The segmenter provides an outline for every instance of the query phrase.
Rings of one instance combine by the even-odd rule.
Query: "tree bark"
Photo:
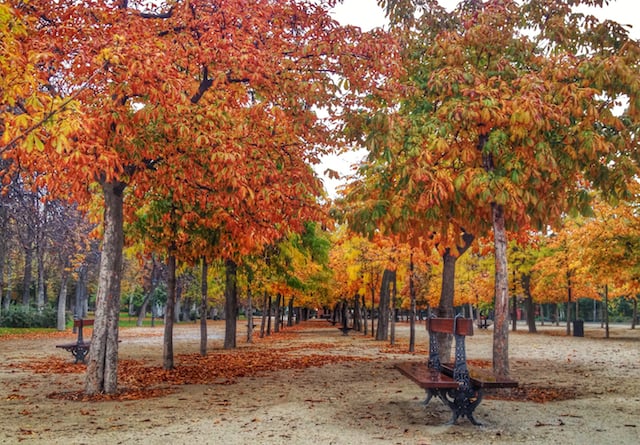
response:
[[[362,306],[364,315],[363,316],[363,325],[364,329],[363,333],[366,337],[368,334],[368,324],[367,319],[368,315],[366,305],[366,299],[364,293],[361,297],[362,299]]]
[[[176,258],[174,252],[174,247],[170,248],[168,257],[167,298],[164,317],[163,359],[163,369],[170,370],[174,368],[173,335],[173,330],[175,317],[176,295]]]
[[[225,328],[224,349],[236,349],[236,331],[238,310],[237,303],[237,266],[235,262],[229,259],[227,259],[225,263],[225,289],[224,293],[225,297]]]
[[[85,389],[89,395],[101,393],[114,394],[117,390],[118,344],[118,324],[121,286],[123,239],[123,195],[125,184],[117,181],[109,182],[104,181],[101,185],[104,198],[104,224],[103,247],[101,255],[96,303],[95,319],[90,351],[88,355]]]
[[[395,331],[397,316],[397,275],[395,271],[393,273],[391,285],[391,293],[390,297],[391,303],[391,310],[390,315],[391,315],[390,338],[390,344],[395,346]]]
[[[253,343],[253,330],[254,326],[253,319],[253,311],[252,296],[250,284],[247,288],[247,301],[248,299],[247,308],[247,316],[246,314],[247,322],[247,343]]]
[[[273,332],[277,334],[280,330],[281,310],[281,301],[283,297],[279,292],[276,297],[275,304],[274,323],[274,327]]]
[[[287,324],[288,328],[293,326],[293,318],[294,298],[293,296],[289,298],[288,307],[287,320]]]
[[[69,277],[69,273],[65,270],[62,275],[60,289],[58,297],[57,308],[57,330],[64,331],[66,327],[66,306],[68,283]]]
[[[393,270],[385,269],[383,273],[381,284],[379,302],[378,321],[376,333],[376,340],[387,340],[389,333],[389,318],[390,292],[391,282],[393,278]]]
[[[267,293],[268,292],[264,291],[263,296],[262,313],[260,331],[260,338],[264,338],[265,334],[265,330],[267,322],[268,310],[267,297]]]
[[[504,208],[500,205],[495,203],[492,206],[492,214],[494,238],[495,256],[495,313],[493,343],[493,370],[496,375],[502,377],[509,377],[508,337],[509,331],[508,321],[509,302],[508,281],[507,258],[507,240],[505,226]]]
[[[566,335],[569,336],[571,335],[571,324],[572,312],[571,308],[572,296],[572,287],[571,274],[568,269],[566,274],[567,286],[567,295],[566,318]]]
[[[377,272],[375,275],[376,280],[374,280],[374,275],[375,274],[371,273],[371,282],[370,286],[371,296],[371,334],[375,339],[376,333],[374,325],[375,297],[375,287],[373,283],[378,280],[377,279]]]
[[[33,252],[33,248],[30,246],[24,249],[25,255],[23,282],[22,299],[22,305],[29,306],[30,302],[30,290],[32,278]]]
[[[638,316],[638,305],[637,296],[633,298],[632,299],[632,303],[633,309],[632,314],[633,314],[632,318],[631,329],[635,329],[636,327]]]
[[[353,298],[354,302],[353,323],[353,330],[360,332],[362,329],[362,312],[360,304],[360,296],[357,292]]]
[[[8,208],[0,203],[0,233],[4,234],[0,238],[0,307],[4,310],[8,305],[8,303],[4,301],[9,299],[9,293],[4,294],[5,281],[4,283],[5,269],[5,262],[8,248],[7,244],[10,237],[6,236],[8,227]]]
[[[415,352],[415,329],[416,307],[416,295],[414,279],[414,267],[413,256],[412,252],[410,256],[409,279],[410,305],[410,312],[409,317],[410,329],[409,348],[409,352]]]
[[[268,294],[267,309],[267,336],[271,335],[272,329],[272,298],[271,294]]]
[[[531,275],[527,273],[521,276],[521,282],[523,290],[525,297],[525,304],[527,320],[528,328],[529,333],[536,333],[537,331],[535,320],[535,307],[531,293]]]
[[[39,244],[36,250],[37,270],[37,281],[36,302],[36,306],[38,310],[42,310],[44,308],[46,295],[45,288],[45,275],[44,252],[44,247]]]
[[[604,289],[603,316],[604,321],[605,325],[605,338],[609,338],[610,336],[609,321],[608,300],[608,285],[605,285]]]
[[[201,281],[201,294],[200,317],[200,352],[201,356],[207,356],[207,326],[208,292],[208,264],[206,258],[201,259],[202,264]]]

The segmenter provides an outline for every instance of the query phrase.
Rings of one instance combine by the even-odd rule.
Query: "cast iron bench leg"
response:
[[[448,424],[452,425],[456,423],[457,419],[461,417],[466,417],[474,425],[481,426],[482,424],[475,419],[473,415],[475,408],[479,405],[482,400],[482,393],[481,389],[465,388],[453,390],[447,391],[444,395],[443,400],[448,405],[452,412],[452,418]]]

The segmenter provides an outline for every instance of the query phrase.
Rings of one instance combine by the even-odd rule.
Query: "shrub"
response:
[[[11,307],[0,315],[0,326],[4,327],[21,328],[56,328],[57,314],[55,309],[51,307],[46,307],[41,310],[21,305]]]

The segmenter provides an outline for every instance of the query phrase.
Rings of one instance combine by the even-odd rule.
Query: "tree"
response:
[[[632,153],[638,141],[633,135],[638,116],[638,46],[623,27],[574,12],[573,6],[595,2],[575,0],[552,2],[545,0],[514,1],[510,0],[463,1],[450,13],[433,1],[391,0],[379,2],[386,6],[392,24],[403,43],[403,65],[407,72],[398,98],[399,108],[388,106],[367,118],[354,119],[354,134],[369,136],[363,141],[373,154],[361,170],[385,184],[377,190],[376,202],[385,203],[385,214],[402,217],[394,224],[396,229],[414,225],[443,236],[443,245],[459,245],[460,234],[493,235],[495,254],[495,311],[493,367],[496,375],[508,376],[508,317],[507,230],[515,232],[556,223],[566,211],[587,211],[590,198],[584,187],[598,187],[615,197],[626,195],[626,180],[637,172]],[[628,97],[629,106],[624,115],[614,115],[615,102]]]
[[[150,190],[165,199],[171,189],[173,201],[194,209],[196,205],[216,213],[204,225],[222,230],[219,250],[229,262],[281,236],[284,231],[316,217],[321,209],[316,200],[322,186],[307,163],[318,162],[318,154],[331,145],[329,123],[316,115],[317,108],[337,109],[338,103],[346,108],[362,101],[361,90],[378,79],[361,73],[364,65],[385,64],[371,55],[384,51],[384,38],[361,44],[357,28],[341,28],[328,15],[325,2],[226,1],[222,7],[196,2],[172,2],[156,6],[125,1],[59,2],[36,1],[13,3],[16,13],[28,18],[29,32],[23,33],[25,52],[40,55],[34,91],[43,83],[67,99],[77,99],[83,122],[62,120],[73,132],[73,138],[67,138],[69,131],[34,134],[26,124],[21,127],[31,136],[16,136],[5,130],[2,152],[28,170],[56,172],[46,177],[48,190],[86,203],[97,193],[103,196],[103,248],[96,320],[87,374],[87,393],[116,391],[117,345],[117,305],[119,300],[124,221],[133,218],[135,198],[143,199]],[[352,92],[341,93],[335,74],[349,79]],[[191,212],[181,215],[180,222],[199,213]],[[48,115],[47,124],[55,121]]]

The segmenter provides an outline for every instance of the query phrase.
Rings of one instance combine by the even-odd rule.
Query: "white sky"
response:
[[[335,7],[332,15],[341,23],[359,26],[364,32],[376,27],[384,26],[385,20],[384,12],[377,4],[377,0],[343,0],[343,3]],[[611,0],[610,4],[603,8],[584,8],[585,11],[590,11],[601,19],[610,19],[622,24],[632,26],[630,34],[636,39],[640,39],[640,0]],[[336,198],[336,188],[344,182],[327,178],[322,174],[327,167],[337,171],[342,175],[348,175],[353,173],[351,165],[361,159],[365,154],[349,153],[339,157],[334,155],[325,157],[317,169],[331,198]],[[440,4],[449,9],[458,4],[459,0],[440,0]]]

